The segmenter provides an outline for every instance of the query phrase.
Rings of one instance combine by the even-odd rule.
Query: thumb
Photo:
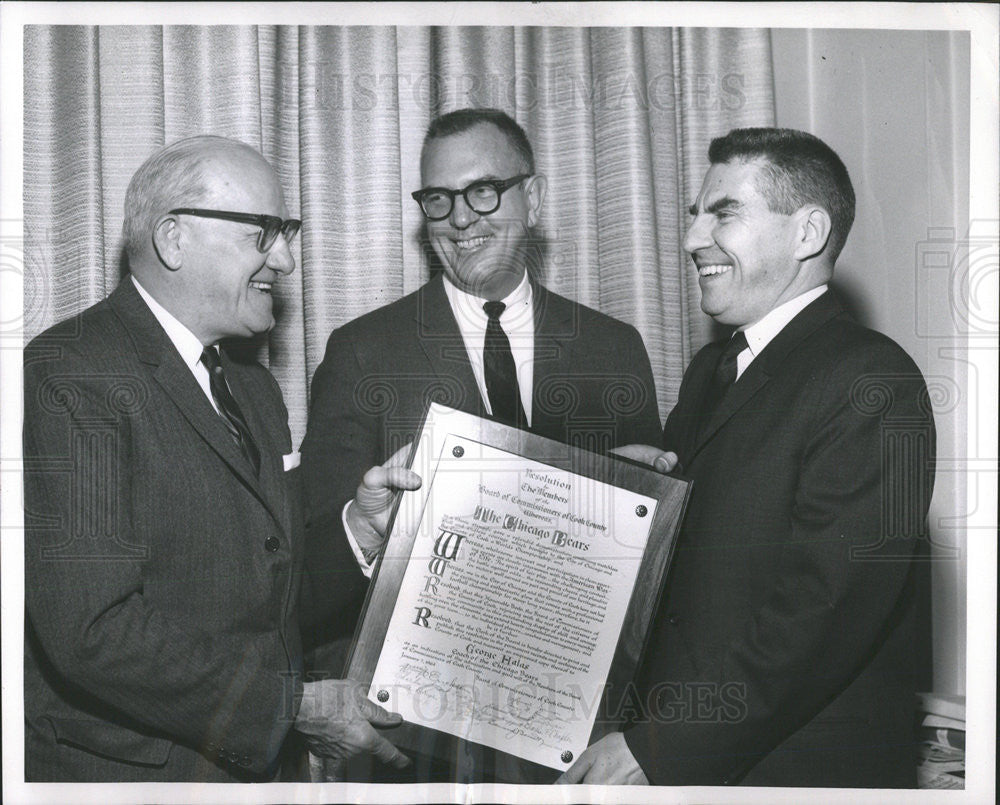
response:
[[[382,466],[387,468],[392,467],[403,467],[406,465],[413,442],[409,442],[394,453]]]
[[[664,473],[669,472],[677,465],[677,455],[672,452],[665,452],[660,448],[649,445],[634,444],[613,449],[611,452],[622,457],[647,464]]]
[[[416,472],[399,467],[388,467],[384,469],[384,475],[383,484],[385,488],[393,489],[412,490],[419,488],[422,482],[421,478]]]

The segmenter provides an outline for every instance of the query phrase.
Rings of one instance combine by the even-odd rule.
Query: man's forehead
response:
[[[505,133],[491,123],[481,123],[465,131],[432,140],[425,151],[421,166],[421,171],[425,184],[429,181],[434,184],[437,178],[448,178],[453,181],[473,181],[479,178],[507,178],[521,169],[522,159],[519,153]]]
[[[202,156],[201,163],[205,174],[220,181],[241,182],[248,181],[250,176],[256,177],[272,173],[270,165],[256,152],[248,148],[234,148],[209,148]]]
[[[723,199],[727,199],[741,203],[749,203],[760,195],[757,189],[756,181],[761,165],[759,160],[752,161],[735,161],[713,164],[706,175],[696,205],[702,208],[708,208]]]
[[[205,185],[211,202],[221,209],[285,217],[286,211],[284,196],[277,175],[263,157],[249,150],[246,154],[231,153],[220,159],[211,159],[206,162]]]

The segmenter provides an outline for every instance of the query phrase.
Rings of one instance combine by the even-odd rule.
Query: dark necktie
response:
[[[516,369],[508,338],[500,324],[499,318],[507,306],[501,301],[487,301],[482,307],[488,318],[484,344],[484,370],[486,386],[493,417],[508,424],[526,428],[527,423],[520,397],[516,374]]]
[[[737,363],[738,355],[749,346],[744,331],[737,331],[723,349],[718,361],[703,404],[701,421],[703,429],[710,419],[712,414],[736,379],[738,368]]]
[[[208,370],[212,395],[221,417],[233,439],[240,448],[254,470],[254,474],[259,474],[260,464],[260,453],[242,413],[228,386],[218,353],[214,348],[208,347],[203,350],[201,361]]]

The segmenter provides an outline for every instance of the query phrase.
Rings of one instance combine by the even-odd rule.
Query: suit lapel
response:
[[[706,443],[711,440],[723,425],[765,387],[789,354],[804,339],[827,321],[843,312],[843,308],[834,293],[829,290],[808,305],[787,324],[754,360],[722,400],[705,427],[699,429],[686,463],[690,463]],[[716,362],[711,360],[708,371],[699,386],[699,402],[703,399]]]
[[[108,299],[133,341],[139,360],[151,367],[153,378],[175,405],[183,417],[248,489],[274,514],[274,510],[265,498],[260,484],[239,448],[233,440],[224,424],[155,317],[136,290],[130,278],[126,277]],[[253,424],[255,436],[258,429]]]
[[[443,277],[438,276],[423,286],[417,294],[414,314],[418,335],[418,341],[434,374],[447,384],[459,384],[458,399],[469,402],[461,410],[483,416],[485,411],[478,385],[469,362],[465,344],[444,290]]]
[[[574,336],[573,307],[560,297],[549,292],[542,286],[532,280],[534,320],[533,376],[532,385],[532,431],[560,439],[564,438],[565,430],[564,422],[553,410],[552,402],[541,400],[539,394],[546,394],[547,379],[554,371],[566,369],[561,360],[564,354],[562,341]],[[563,412],[572,417],[573,411]]]
[[[258,389],[245,369],[230,359],[224,348],[220,353],[230,388],[242,411],[252,434],[260,447],[261,457],[260,473],[258,478],[250,477],[257,482],[262,493],[261,500],[285,530],[286,534],[291,534],[291,515],[283,484],[284,466],[279,464],[279,457],[283,455],[286,446],[275,440],[275,424],[267,422],[257,401]]]
[[[699,427],[691,458],[715,435],[720,428],[762,388],[766,385],[771,378],[758,364],[758,357],[740,378],[729,390],[721,401],[708,422],[704,427]],[[704,399],[708,383],[703,386],[700,400]]]

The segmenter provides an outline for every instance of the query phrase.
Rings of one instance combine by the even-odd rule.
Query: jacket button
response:
[[[268,536],[265,541],[264,546],[267,551],[272,553],[277,552],[280,546],[280,542],[278,538],[273,536]]]
[[[679,621],[679,617],[674,613],[669,613],[667,619],[668,623],[671,625],[677,625]]]

